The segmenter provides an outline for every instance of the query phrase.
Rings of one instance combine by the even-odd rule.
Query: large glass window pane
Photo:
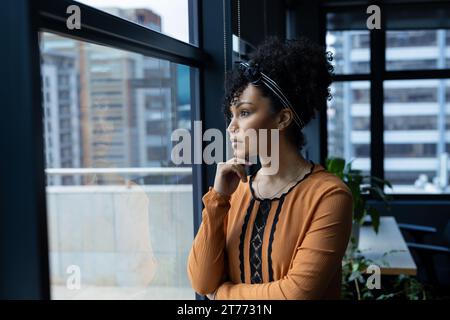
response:
[[[385,176],[393,185],[393,190],[387,188],[385,192],[402,193],[446,193],[450,191],[448,187],[448,167],[449,115],[449,106],[448,102],[450,83],[446,80],[392,80],[384,82],[384,95],[385,99],[384,108],[384,133],[385,155],[384,163],[385,171]]]
[[[193,39],[189,39],[189,19],[188,0],[129,0],[125,1],[115,0],[78,0],[83,3],[122,18],[129,20],[138,24],[185,42],[193,43]]]
[[[399,31],[386,31],[386,69],[390,70],[434,69],[450,68],[450,38],[448,30],[403,30]]]
[[[333,99],[328,102],[327,114],[328,146],[328,157],[341,157],[348,161],[353,160],[352,168],[362,170],[364,174],[370,174],[370,85],[368,81],[354,81],[350,82],[333,82],[331,89]]]
[[[333,62],[336,74],[353,74],[370,73],[370,37],[368,31],[360,31],[356,30],[354,31],[327,31],[326,40],[327,49],[333,53],[334,60]]]
[[[171,142],[171,133],[178,128],[191,129],[190,73],[197,71],[186,66],[129,52],[77,41],[48,33],[40,33],[45,147],[52,298],[60,299],[195,299],[187,277],[186,262],[193,236],[192,174],[190,165],[175,166],[171,160],[172,146],[178,142]],[[80,275],[79,289],[72,277]]]

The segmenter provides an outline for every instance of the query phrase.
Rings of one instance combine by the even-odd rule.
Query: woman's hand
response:
[[[214,189],[218,192],[224,195],[229,196],[236,190],[240,180],[247,183],[247,175],[244,167],[250,163],[245,164],[235,158],[233,158],[225,162],[218,162],[217,166],[214,185]]]

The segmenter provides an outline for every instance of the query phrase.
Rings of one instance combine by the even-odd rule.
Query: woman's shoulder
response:
[[[320,164],[316,164],[316,168],[311,176],[309,181],[311,185],[315,191],[322,191],[319,193],[324,193],[328,192],[337,191],[335,190],[343,191],[351,196],[352,194],[351,190],[347,185],[341,178],[334,174],[328,171]]]

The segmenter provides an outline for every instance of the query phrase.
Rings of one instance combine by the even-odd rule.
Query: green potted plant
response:
[[[345,299],[354,299],[358,300],[375,299],[379,300],[392,299],[408,299],[412,300],[425,299],[429,298],[430,294],[419,281],[412,277],[401,275],[391,281],[380,290],[370,290],[365,284],[367,279],[366,270],[370,264],[381,264],[386,266],[389,264],[383,259],[392,252],[387,252],[381,257],[381,261],[373,261],[366,258],[361,250],[358,249],[359,231],[360,227],[369,216],[370,218],[370,223],[376,233],[378,233],[380,219],[380,215],[377,209],[366,202],[368,198],[376,199],[382,201],[387,209],[390,210],[389,202],[393,197],[384,193],[384,186],[392,187],[391,182],[369,175],[363,175],[361,170],[352,169],[351,167],[353,160],[347,163],[344,158],[332,157],[326,160],[326,169],[330,172],[335,174],[342,179],[352,192],[353,200],[353,223],[351,240],[343,260],[342,277],[342,297]]]
[[[382,201],[387,209],[390,210],[389,200],[393,197],[384,193],[384,187],[385,185],[392,189],[392,186],[390,182],[371,175],[363,175],[361,170],[352,169],[352,163],[354,159],[347,163],[346,163],[345,159],[337,157],[331,157],[326,160],[326,169],[330,172],[335,174],[342,179],[352,192],[353,200],[353,225],[352,230],[351,243],[357,247],[359,240],[359,229],[368,216],[370,219],[370,223],[377,234],[380,221],[380,214],[376,208],[367,204],[367,199],[368,197]]]
[[[389,263],[384,259],[390,254],[396,251],[385,252],[381,258],[376,261],[366,258],[361,250],[351,246],[343,259],[342,270],[342,284],[341,295],[342,299],[353,300],[390,300],[394,299],[403,300],[426,300],[431,298],[432,294],[427,286],[418,281],[415,277],[403,274],[393,277],[384,277],[380,289],[371,289],[366,285],[370,274],[365,273],[367,269],[371,264],[382,265],[388,267]]]

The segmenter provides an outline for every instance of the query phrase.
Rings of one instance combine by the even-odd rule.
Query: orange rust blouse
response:
[[[234,299],[340,299],[342,259],[350,237],[352,221],[352,195],[350,190],[341,179],[310,160],[311,168],[307,174],[285,193],[278,198],[268,199],[260,199],[255,196],[252,186],[253,175],[248,177],[248,183],[241,182],[235,192],[230,196],[221,195],[211,187],[202,199],[204,206],[202,213],[202,222],[194,240],[188,259],[187,271],[193,290],[202,295],[216,292],[215,298],[219,300]]]

